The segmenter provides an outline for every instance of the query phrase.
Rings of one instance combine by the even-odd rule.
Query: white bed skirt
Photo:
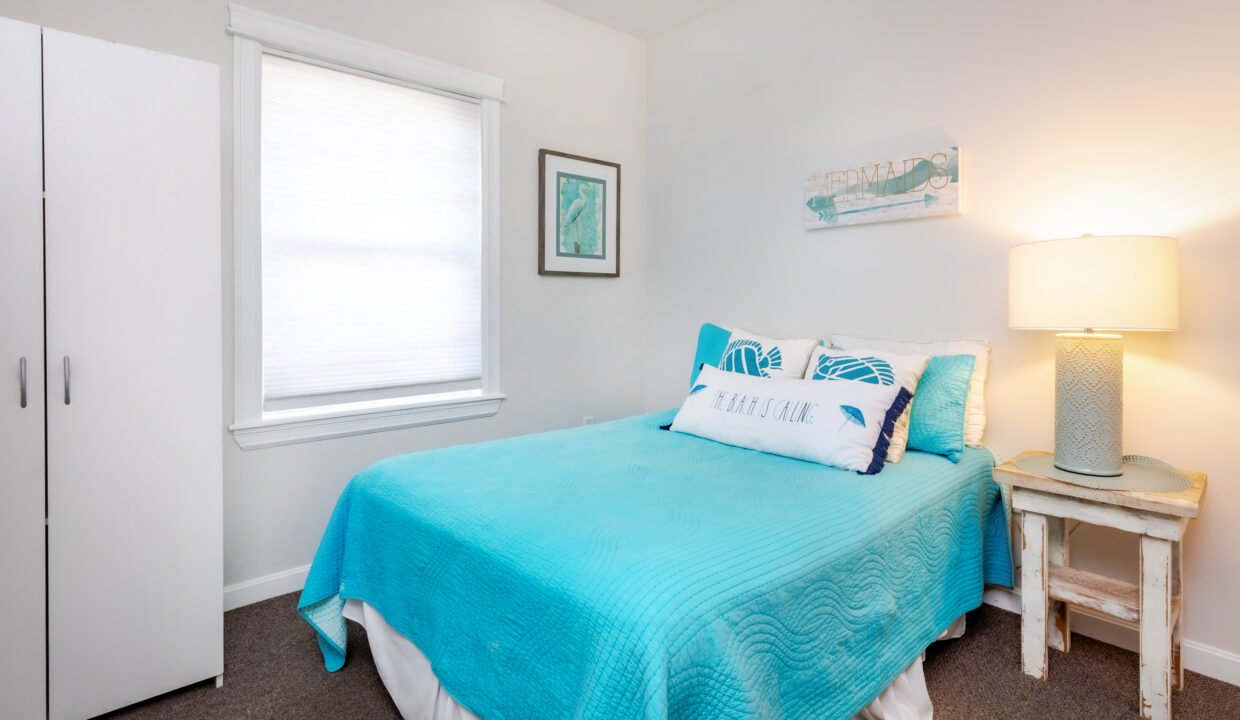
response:
[[[480,720],[473,713],[459,704],[444,691],[427,658],[412,642],[389,626],[379,613],[366,603],[348,599],[343,616],[364,626],[378,673],[404,720]],[[857,715],[856,720],[932,720],[933,710],[923,672],[924,653],[902,672],[885,690]],[[963,636],[965,629],[965,616],[960,616],[937,640],[952,639]]]

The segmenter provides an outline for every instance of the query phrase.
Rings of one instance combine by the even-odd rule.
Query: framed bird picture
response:
[[[544,149],[539,151],[539,274],[547,275],[619,277],[620,271],[620,164]]]

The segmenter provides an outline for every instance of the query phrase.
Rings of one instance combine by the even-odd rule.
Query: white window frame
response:
[[[499,390],[499,260],[500,238],[499,112],[503,97],[503,80],[231,4],[228,32],[234,36],[234,341],[234,423],[229,426],[237,443],[246,450],[357,434],[491,416],[497,412],[505,396]],[[264,411],[262,352],[262,298],[260,184],[261,61],[265,51],[337,69],[469,98],[480,103],[482,124],[482,389],[438,396],[404,397],[280,411]]]

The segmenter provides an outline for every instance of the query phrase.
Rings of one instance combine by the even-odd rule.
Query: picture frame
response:
[[[621,165],[617,163],[546,149],[539,149],[539,275],[620,277],[620,225]]]

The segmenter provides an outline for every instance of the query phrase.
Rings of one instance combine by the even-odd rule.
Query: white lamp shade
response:
[[[1014,328],[1060,330],[1142,330],[1169,331],[1178,328],[1178,260],[1176,239],[1148,236],[1085,237],[1028,243],[1011,248],[1009,258],[1009,325]]]

